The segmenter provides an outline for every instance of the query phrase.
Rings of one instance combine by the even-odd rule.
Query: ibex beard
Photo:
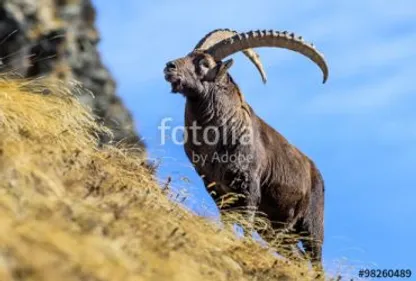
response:
[[[284,231],[300,235],[304,251],[296,247],[296,240],[283,244],[288,249],[296,249],[310,258],[314,265],[321,267],[323,232],[324,184],[321,175],[314,162],[292,145],[279,133],[262,120],[245,101],[238,86],[228,72],[233,63],[232,59],[223,62],[222,59],[241,50],[254,63],[265,82],[265,74],[258,56],[250,47],[278,47],[297,51],[315,62],[322,70],[325,82],[328,75],[328,68],[322,55],[311,45],[303,42],[301,38],[285,32],[267,31],[258,31],[238,34],[234,31],[223,29],[211,32],[202,39],[191,53],[186,56],[167,63],[164,70],[165,78],[172,85],[172,92],[181,94],[186,98],[185,115],[185,131],[188,136],[184,144],[185,153],[193,164],[197,173],[202,177],[205,185],[216,191],[210,194],[216,202],[227,193],[235,193],[243,195],[226,209],[246,209],[246,219],[252,223],[256,212],[262,213],[270,221],[273,231]],[[228,133],[220,135],[220,140],[208,143],[201,132],[188,129],[195,122],[204,129],[210,125],[219,129],[226,128]],[[239,155],[241,161],[214,161],[217,157],[225,154],[230,155]],[[270,229],[259,232],[268,241],[270,241]],[[237,138],[235,142],[226,141],[233,137]],[[241,141],[247,137],[250,141]],[[215,186],[210,185],[215,181]]]

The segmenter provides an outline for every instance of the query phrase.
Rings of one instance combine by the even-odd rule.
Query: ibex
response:
[[[323,73],[323,83],[328,79],[328,67],[323,57],[312,44],[305,43],[301,38],[287,32],[267,31],[253,31],[241,33],[227,29],[217,29],[207,34],[187,56],[168,62],[164,70],[165,78],[171,85],[173,93],[180,93],[186,98],[185,115],[185,152],[204,182],[205,186],[213,191],[211,195],[215,201],[229,192],[243,195],[231,206],[248,210],[248,218],[252,221],[255,212],[264,213],[274,230],[289,230],[295,233],[306,233],[307,239],[301,239],[305,252],[315,266],[321,266],[324,218],[324,183],[321,175],[314,162],[292,145],[279,133],[262,120],[244,100],[241,91],[228,72],[233,63],[232,59],[221,61],[234,53],[241,51],[253,62],[259,71],[264,82],[266,82],[266,76],[258,55],[252,48],[259,47],[278,47],[295,51],[307,57],[319,66]]]

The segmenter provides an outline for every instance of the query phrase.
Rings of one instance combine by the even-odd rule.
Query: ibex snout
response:
[[[168,61],[170,62],[166,63],[166,65],[165,69],[168,71],[176,69],[176,64],[172,61]]]
[[[174,78],[176,76],[177,72],[177,67],[174,61],[170,61],[168,62],[167,62],[165,67],[164,70],[165,78],[168,82],[172,82],[172,78]]]
[[[181,80],[180,75],[178,72],[178,68],[176,63],[174,62],[176,61],[169,61],[168,63],[167,61],[165,68],[164,67],[165,80],[170,83],[171,83],[172,88],[172,92],[175,93],[179,92],[182,89],[181,84]]]

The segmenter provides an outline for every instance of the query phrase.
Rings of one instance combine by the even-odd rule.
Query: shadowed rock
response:
[[[5,0],[0,2],[0,72],[7,72],[12,71],[24,77],[33,78],[41,76],[54,76],[65,81],[75,79],[81,82],[84,87],[93,93],[92,95],[86,91],[80,95],[81,102],[92,108],[97,118],[111,129],[114,134],[113,141],[117,142],[122,141],[133,147],[144,149],[144,144],[136,131],[132,117],[130,113],[116,94],[116,84],[108,70],[102,63],[97,47],[99,36],[94,24],[96,15],[90,0],[37,0]],[[109,136],[101,136],[104,143],[111,141]]]

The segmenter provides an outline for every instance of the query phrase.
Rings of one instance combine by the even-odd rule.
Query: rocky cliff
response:
[[[33,78],[41,76],[53,76],[65,81],[71,81],[75,79],[81,82],[83,86],[91,91],[93,95],[86,93],[82,94],[80,98],[83,103],[91,107],[98,118],[114,132],[114,141],[123,140],[130,145],[141,148],[145,147],[134,127],[132,117],[116,93],[116,84],[111,75],[101,61],[100,56],[96,47],[99,40],[99,34],[95,26],[95,11],[90,0],[0,0],[0,72],[13,72],[28,78]],[[102,136],[102,142],[108,142],[110,138]]]

